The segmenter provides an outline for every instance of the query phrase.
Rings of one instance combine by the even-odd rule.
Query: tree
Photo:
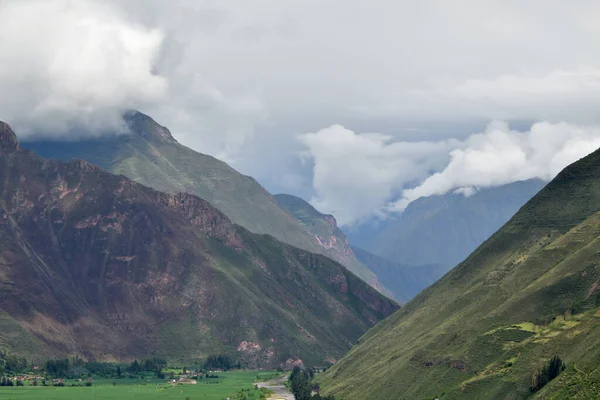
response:
[[[290,376],[291,386],[291,390],[296,400],[310,400],[312,392],[312,387],[310,378],[308,373],[302,369],[296,366],[293,370]]]
[[[533,372],[532,380],[531,391],[534,392],[538,391],[564,371],[566,367],[562,360],[558,356],[554,356],[550,361],[541,368]]]

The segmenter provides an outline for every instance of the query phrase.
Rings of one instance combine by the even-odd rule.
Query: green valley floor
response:
[[[261,399],[259,390],[254,388],[255,381],[261,377],[264,371],[235,371],[237,372],[218,373],[219,378],[207,383],[199,381],[197,385],[172,385],[166,384],[166,380],[139,381],[135,382],[124,380],[96,380],[91,387],[69,387],[70,382],[66,382],[66,387],[34,387],[30,386],[20,387],[0,387],[0,400],[89,400],[143,400],[147,399],[168,400],[183,400],[188,399],[199,400],[220,400],[228,398],[234,400],[246,398],[253,400]]]

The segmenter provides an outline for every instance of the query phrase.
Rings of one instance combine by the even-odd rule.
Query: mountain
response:
[[[188,194],[165,194],[121,176],[111,174],[85,161],[73,160],[68,163],[45,159],[19,147],[16,137],[6,124],[0,123],[0,346],[5,350],[37,360],[50,356],[80,355],[93,360],[127,360],[155,355],[171,359],[191,359],[217,353],[233,354],[252,366],[273,367],[302,360],[308,365],[325,363],[340,357],[370,327],[396,310],[397,306],[339,264],[324,256],[310,253],[280,242],[271,236],[255,234],[231,222],[222,212],[198,197]]]
[[[198,153],[178,143],[167,128],[160,125],[148,116],[138,112],[125,113],[124,119],[129,128],[130,134],[116,134],[73,141],[37,140],[24,143],[23,146],[46,158],[54,158],[65,162],[73,158],[85,160],[115,174],[121,174],[133,180],[163,192],[172,193],[187,192],[201,197],[223,212],[234,222],[255,233],[268,234],[283,242],[311,252],[323,254],[345,265],[355,274],[376,288],[383,290],[374,274],[355,259],[342,257],[344,251],[333,246],[324,246],[313,236],[307,233],[300,223],[279,207],[274,197],[252,178],[241,174],[225,163],[213,157]]]
[[[427,287],[443,276],[447,271],[446,267],[437,264],[416,266],[409,266],[398,264],[368,252],[355,246],[350,246],[357,259],[369,268],[378,278],[381,282],[385,282],[386,287],[390,288],[394,297],[402,303],[406,303]]]
[[[347,239],[343,232],[338,228],[336,219],[333,215],[327,214],[322,214],[306,201],[296,196],[285,194],[277,194],[274,197],[280,207],[301,223],[304,228],[311,236],[315,237],[319,244],[327,250],[330,257],[344,264],[351,270],[361,270],[365,267],[369,269],[371,273],[374,273],[369,267],[357,259],[353,251],[350,247]],[[396,297],[386,286],[382,285],[379,277],[375,274],[375,282],[379,283],[376,288],[381,292],[389,297]]]
[[[393,315],[368,332],[351,351],[321,378],[322,391],[347,400],[372,398],[389,399],[523,399],[597,399],[600,389],[600,150],[566,168],[516,213],[514,217],[459,265]],[[531,393],[532,376],[553,356],[558,356],[567,363],[567,369],[539,392]]]
[[[436,264],[445,266],[447,271],[463,260],[513,216],[516,212],[544,186],[544,182],[540,180],[528,180],[488,189],[484,189],[469,197],[457,193],[421,198],[411,203],[400,216],[384,225],[381,230],[363,241],[350,240],[353,244],[381,257],[403,265],[426,265]]]

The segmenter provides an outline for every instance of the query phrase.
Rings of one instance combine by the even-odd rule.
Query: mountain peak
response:
[[[0,152],[10,153],[16,151],[19,147],[18,141],[16,135],[8,124],[4,122],[0,121]]]
[[[160,125],[149,116],[138,111],[127,111],[123,116],[123,118],[131,131],[147,140],[164,142],[177,143],[169,130],[165,127]]]

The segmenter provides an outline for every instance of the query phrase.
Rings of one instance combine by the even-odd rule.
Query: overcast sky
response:
[[[104,0],[0,0],[0,118],[14,125],[22,138],[35,133],[56,136],[94,134],[122,128],[119,116],[123,109],[140,109],[171,129],[178,141],[199,151],[220,157],[244,173],[252,175],[272,192],[287,192],[305,197],[324,212],[332,212],[345,226],[400,212],[414,198],[457,191],[469,194],[480,188],[536,177],[550,180],[560,169],[600,146],[600,23],[600,2],[541,1],[259,0]]]

